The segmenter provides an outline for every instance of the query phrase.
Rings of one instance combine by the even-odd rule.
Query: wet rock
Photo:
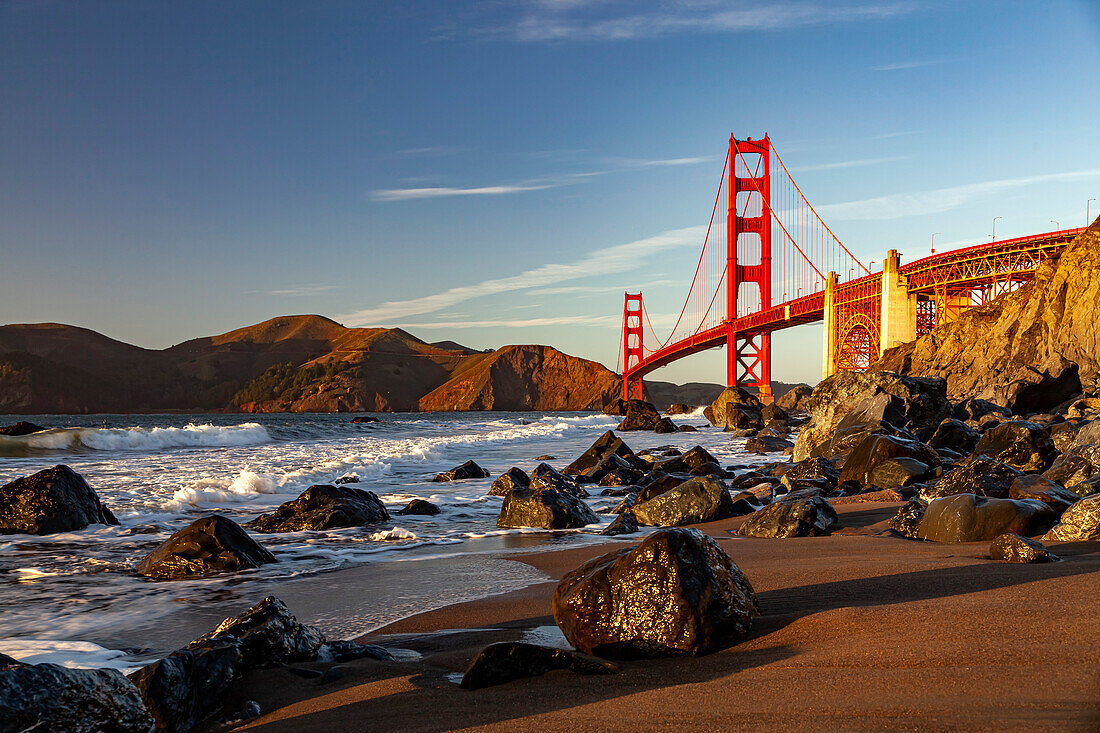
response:
[[[658,434],[666,434],[679,432],[679,429],[671,419],[664,417],[657,424],[654,428],[654,432]]]
[[[682,403],[673,403],[666,411],[665,415],[680,415],[689,414],[694,411],[695,408],[689,405]]]
[[[973,398],[964,400],[956,405],[953,411],[954,417],[962,421],[977,421],[988,415],[1001,416],[1006,418],[1012,415],[1010,410],[987,400]]]
[[[276,558],[248,535],[243,528],[224,516],[213,514],[199,519],[172,535],[143,559],[136,568],[138,574],[157,579],[175,579],[252,569],[266,563],[277,562]]]
[[[1059,484],[1041,475],[1035,474],[1027,474],[1016,478],[1010,486],[1008,497],[1014,499],[1023,499],[1039,501],[1049,506],[1059,515],[1080,498]]]
[[[493,482],[488,494],[495,496],[505,496],[511,491],[517,488],[528,488],[530,484],[530,478],[526,472],[517,467],[511,467]]]
[[[836,430],[832,437],[814,448],[810,453],[810,457],[821,457],[834,461],[846,459],[864,440],[873,435],[883,435],[917,442],[916,436],[912,432],[883,421],[866,423],[844,424]]]
[[[541,463],[531,472],[529,488],[533,490],[551,490],[569,494],[575,497],[582,498],[589,496],[588,492],[582,488],[574,477],[566,475],[553,469],[549,464]]]
[[[0,732],[45,733],[52,731],[131,733],[151,733],[155,723],[147,711],[137,688],[118,671],[103,669],[70,669],[54,664],[27,665],[16,662],[0,665]]]
[[[1002,423],[986,432],[981,438],[974,451],[975,455],[987,455],[1005,464],[1026,472],[1042,472],[1049,469],[1057,456],[1057,452],[1046,428],[1021,419]]]
[[[22,477],[0,487],[0,534],[26,534],[43,535],[80,530],[92,524],[118,525],[118,521],[80,474],[65,465],[58,465],[31,475]]]
[[[739,405],[727,404],[723,430],[727,432],[736,433],[743,431],[758,431],[764,428],[764,423],[759,411],[748,409]]]
[[[1052,425],[1048,429],[1049,433],[1057,451],[1060,453],[1064,453],[1070,450],[1073,446],[1079,434],[1080,428],[1075,422],[1064,422]]]
[[[616,536],[626,534],[632,534],[639,531],[639,526],[632,511],[624,511],[617,516],[609,525],[602,530],[600,534],[606,536]]]
[[[946,397],[946,382],[938,378],[905,377],[888,372],[840,372],[820,382],[808,402],[813,420],[800,432],[793,457],[797,461],[813,456],[817,448],[830,440],[839,428],[852,425],[885,422],[908,429],[918,437],[928,438],[952,409]]]
[[[957,465],[948,473],[922,491],[920,496],[927,501],[946,496],[969,493],[999,498],[1007,498],[1010,486],[1014,480],[1023,474],[1019,470],[983,455],[979,455],[967,459]]]
[[[0,426],[0,435],[15,437],[23,436],[45,431],[49,429],[30,422],[24,421],[19,421],[11,425],[5,426]]]
[[[368,658],[383,661],[394,661],[394,656],[386,649],[377,645],[363,644],[350,640],[335,640],[326,642],[319,650],[317,654],[317,660],[325,662],[346,662],[364,658]]]
[[[754,494],[748,491],[741,491],[731,497],[731,512],[732,516],[744,516],[752,513],[758,511],[763,508],[765,502]]]
[[[749,453],[758,454],[777,453],[793,447],[794,443],[779,437],[759,436],[749,439],[746,443],[744,450]]]
[[[241,651],[243,663],[247,668],[268,668],[296,662],[315,661],[325,641],[324,636],[316,627],[302,624],[291,614],[283,602],[277,598],[269,596],[239,615],[223,620],[214,630],[190,643],[185,649],[200,649],[225,644],[237,646]]]
[[[1067,487],[1068,490],[1078,497],[1085,497],[1100,492],[1100,476],[1095,476],[1087,480]]]
[[[602,487],[622,487],[636,484],[641,480],[644,475],[642,471],[632,468],[618,468],[605,472],[597,484]]]
[[[959,494],[930,501],[920,524],[918,534],[921,539],[949,543],[988,541],[1006,532],[1029,536],[1045,531],[1054,522],[1055,514],[1042,502],[993,498],[971,494]]]
[[[687,432],[691,433],[694,432],[698,432],[698,428],[692,425],[688,424],[683,425],[679,426],[679,432]]]
[[[587,476],[610,456],[614,455],[626,459],[635,457],[633,451],[613,431],[606,431],[579,457],[563,469],[562,474]]]
[[[708,451],[704,448],[700,446],[695,446],[680,456],[681,463],[689,470],[695,469],[706,464],[717,464],[718,460]]]
[[[690,474],[682,473],[669,473],[655,475],[649,480],[644,480],[637,493],[638,501],[644,502],[669,491],[692,478]]]
[[[544,490],[530,489],[516,489],[505,496],[497,522],[498,527],[507,528],[530,527],[549,529],[563,529],[578,528],[597,523],[599,519],[591,509],[580,499],[570,494],[548,489]]]
[[[712,476],[721,478],[724,474],[722,467],[717,462],[707,462],[699,465],[689,471],[690,475],[695,476]]]
[[[342,485],[354,483],[360,483],[360,479],[358,475],[351,474],[339,477],[332,483],[335,485]]]
[[[489,646],[482,651],[466,671],[460,684],[463,689],[474,690],[506,683],[519,679],[543,675],[552,670],[569,670],[582,675],[615,673],[619,670],[615,665],[595,657],[568,650],[557,649],[520,642],[501,642]]]
[[[783,423],[789,419],[789,414],[780,406],[774,402],[763,406],[761,413],[763,419],[767,422],[778,422]]]
[[[926,504],[917,500],[909,500],[888,522],[888,526],[904,536],[913,539],[919,539],[919,528],[926,509]]]
[[[664,419],[651,403],[641,400],[629,400],[624,411],[624,419],[616,429],[622,431],[654,431]]]
[[[708,477],[695,477],[673,488],[645,501],[639,500],[633,509],[637,521],[641,524],[652,526],[676,526],[713,521],[733,516],[731,497],[723,482],[719,479]]]
[[[352,424],[375,423],[379,422],[378,418],[370,416],[359,416],[354,418],[349,421]]]
[[[894,489],[908,487],[925,479],[931,472],[931,467],[925,463],[912,458],[900,457],[886,460],[876,465],[867,478],[869,485],[883,489]]]
[[[820,497],[793,499],[781,499],[750,515],[737,531],[741,536],[764,538],[782,538],[820,536],[828,534],[831,526],[837,521],[838,515],[831,505]]]
[[[835,468],[832,463],[822,457],[814,457],[792,464],[785,474],[789,479],[794,480],[804,479],[809,480],[824,479],[829,484],[835,486],[840,480],[840,471]]]
[[[441,510],[436,504],[422,499],[413,499],[402,509],[396,512],[397,515],[407,516],[408,515],[421,515],[432,516],[440,514]]]
[[[262,515],[244,525],[259,532],[274,533],[328,529],[364,525],[391,519],[388,511],[374,492],[345,485],[313,485],[296,499],[282,504],[274,512]]]
[[[1036,563],[1049,562],[1059,559],[1052,555],[1042,543],[1011,533],[1005,533],[996,537],[990,545],[989,554],[991,559],[1002,562],[1011,563]]]
[[[809,412],[808,403],[813,391],[813,389],[807,385],[798,385],[776,399],[774,404],[788,412]]]
[[[935,449],[948,448],[965,455],[970,454],[977,445],[981,437],[980,433],[962,421],[954,418],[948,418],[943,421],[929,440],[928,445]]]
[[[581,651],[603,657],[628,658],[705,654],[737,644],[747,637],[752,618],[761,612],[750,582],[713,539],[694,529],[670,529],[654,532],[639,545],[592,559],[566,575],[556,588],[552,604],[554,618],[571,644]]]
[[[436,474],[432,481],[435,482],[447,482],[461,480],[483,478],[489,477],[490,473],[471,460],[444,473]]]
[[[872,489],[849,496],[844,496],[830,500],[833,505],[890,502],[901,502],[907,500],[897,489]]]
[[[627,401],[621,398],[617,398],[604,405],[602,412],[603,414],[613,416],[623,416],[625,413],[627,405]]]
[[[1080,541],[1100,540],[1100,494],[1093,494],[1079,500],[1063,513],[1058,523],[1042,538],[1046,541],[1063,541],[1067,542]]]
[[[724,428],[759,429],[763,427],[763,417],[762,413],[763,405],[757,397],[743,388],[736,386],[729,386],[704,410],[704,417],[714,426]]]
[[[1080,483],[1100,474],[1100,443],[1089,445],[1077,445],[1058,457],[1051,466],[1043,475],[1048,478],[1064,486],[1071,486]]]
[[[878,465],[890,459],[905,458],[912,459],[930,467],[938,466],[940,462],[938,455],[928,446],[918,441],[909,440],[883,435],[869,435],[858,445],[846,459],[839,479],[841,483],[852,481],[864,486],[875,485],[870,477]],[[881,488],[893,488],[893,486],[881,486]]]

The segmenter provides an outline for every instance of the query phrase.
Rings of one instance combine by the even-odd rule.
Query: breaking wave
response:
[[[256,445],[271,442],[272,438],[265,428],[256,422],[231,426],[217,426],[210,424],[189,424],[183,427],[123,428],[60,428],[18,437],[0,436],[0,456],[26,456],[53,451],[64,452],[151,450],[192,447],[226,447]]]

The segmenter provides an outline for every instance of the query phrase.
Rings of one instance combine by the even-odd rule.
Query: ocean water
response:
[[[31,661],[127,669],[169,651],[179,640],[162,631],[181,617],[181,610],[211,616],[209,626],[267,595],[316,593],[332,571],[357,567],[362,593],[353,606],[310,618],[335,638],[353,636],[418,611],[518,588],[541,579],[537,572],[499,557],[552,545],[604,541],[597,533],[615,515],[601,515],[601,524],[575,531],[501,530],[495,524],[502,499],[486,495],[493,479],[513,465],[531,471],[540,455],[555,456],[547,462],[560,469],[582,452],[603,432],[616,426],[617,418],[591,413],[414,413],[377,415],[379,423],[351,424],[347,414],[4,416],[4,423],[24,419],[53,428],[48,432],[16,438],[0,436],[0,484],[63,462],[82,474],[120,521],[118,527],[94,526],[78,532],[46,536],[0,535],[0,652]],[[359,478],[356,486],[374,491],[393,513],[415,497],[439,504],[441,515],[400,517],[369,527],[277,534],[250,533],[281,561],[252,571],[188,581],[151,581],[133,573],[137,562],[167,537],[200,516],[216,511],[243,523],[295,497],[310,486],[344,477]],[[704,446],[725,464],[751,464],[765,459],[743,453],[744,441],[705,427],[698,432],[663,435],[631,432],[621,435],[633,449]],[[471,459],[491,472],[491,478],[447,483],[431,483],[432,476]],[[598,496],[598,488],[587,501],[595,509],[617,503],[618,498]],[[416,561],[416,571],[395,575],[393,562]],[[698,413],[673,420],[704,427],[706,421]]]

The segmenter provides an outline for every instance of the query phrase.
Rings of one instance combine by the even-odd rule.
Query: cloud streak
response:
[[[568,184],[562,183],[502,185],[475,187],[434,187],[395,189],[384,189],[373,192],[372,196],[375,200],[384,202],[470,196],[492,196],[505,195],[556,188]]]
[[[861,167],[883,163],[904,160],[911,158],[913,156],[892,156],[885,157],[851,160],[822,164],[792,167],[790,170],[798,172],[817,171],[839,169],[857,167]]]
[[[351,326],[372,326],[382,323],[400,322],[409,316],[441,311],[476,298],[548,286],[567,281],[597,275],[604,276],[638,269],[647,258],[676,248],[700,245],[706,227],[694,226],[686,228],[670,230],[651,237],[597,251],[572,263],[543,265],[510,277],[490,279],[470,285],[452,288],[432,295],[405,300],[387,302],[373,308],[364,309],[342,316],[341,320]]]
[[[1034,185],[1100,177],[1100,168],[1004,179],[924,191],[883,196],[841,203],[818,206],[817,211],[825,221],[862,221],[885,220],[921,215],[937,214],[962,206],[971,200],[979,197]]]

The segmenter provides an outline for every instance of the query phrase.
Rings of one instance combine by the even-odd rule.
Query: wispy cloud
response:
[[[400,201],[461,196],[489,196],[504,195],[541,190],[563,186],[565,183],[502,185],[464,188],[460,187],[434,187],[380,190],[373,192],[373,198],[378,201]]]
[[[677,281],[666,279],[643,283],[631,283],[628,288],[622,284],[601,286],[585,285],[559,286],[535,289],[531,291],[530,295],[557,295],[579,293],[586,293],[599,294],[611,292],[617,292],[621,293],[628,289],[633,290],[658,287],[677,283]]]
[[[1100,168],[1004,179],[924,191],[889,195],[848,202],[818,206],[817,211],[826,221],[855,220],[886,220],[919,215],[937,214],[959,207],[978,197],[1034,185],[1090,178],[1100,178]]]
[[[920,68],[944,63],[947,59],[930,59],[926,60],[915,60],[875,66],[870,67],[871,71],[881,72],[885,72]]]
[[[427,146],[421,147],[406,148],[394,151],[393,156],[400,158],[437,157],[457,154],[465,151],[465,148],[453,146]]]
[[[386,302],[376,307],[360,310],[343,316],[341,320],[351,326],[360,326],[399,322],[409,316],[441,311],[472,299],[493,295],[548,286],[585,277],[626,272],[640,268],[648,258],[675,248],[699,245],[705,232],[705,227],[696,226],[668,231],[651,237],[597,251],[572,263],[543,265],[510,277],[492,279],[466,286],[456,287],[432,295],[406,300]]]
[[[385,328],[422,329],[459,329],[482,328],[526,328],[567,325],[576,326],[594,326],[605,327],[619,325],[620,316],[612,315],[602,315],[600,316],[568,316],[525,319],[501,319],[454,321],[438,321],[385,324],[377,326]]]
[[[681,0],[608,0],[601,2],[560,0],[555,2],[538,2],[526,4],[518,17],[479,29],[481,33],[508,36],[519,42],[586,41],[620,41],[689,33],[731,33],[800,27],[897,17],[912,12],[916,6],[914,2],[852,2],[845,4],[816,1],[774,2],[735,0],[711,0],[688,2]]]
[[[254,293],[261,293],[276,296],[310,296],[338,289],[339,286],[323,284],[310,284],[263,291],[250,291]]]
[[[852,160],[813,165],[792,167],[790,170],[799,172],[829,170],[868,166],[883,163],[904,160],[913,156],[891,156],[889,157],[884,157]]]

